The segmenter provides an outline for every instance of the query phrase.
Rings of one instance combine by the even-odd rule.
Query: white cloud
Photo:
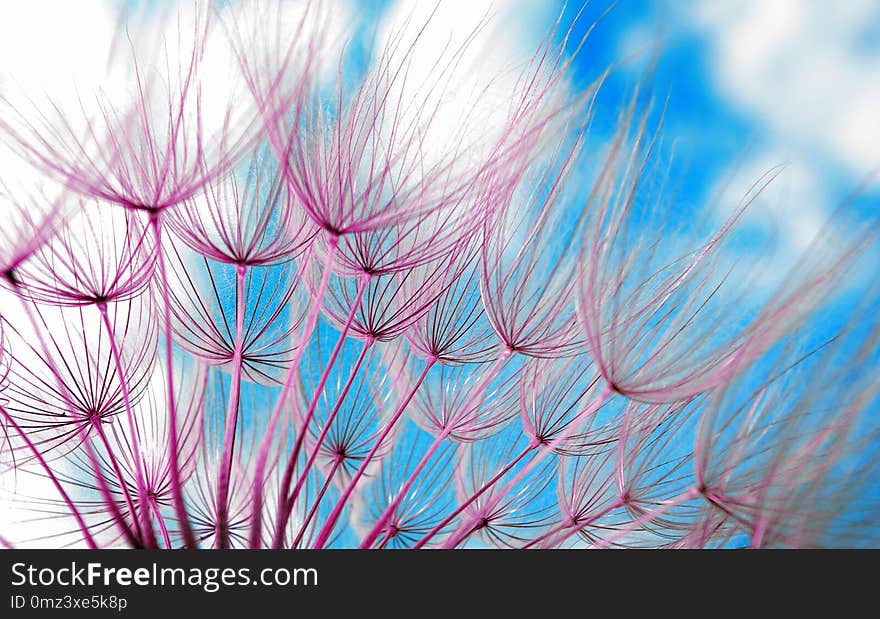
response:
[[[880,20],[880,5],[870,0],[856,0],[834,3],[817,0],[739,0],[724,2],[697,2],[689,6],[694,28],[705,36],[712,53],[714,84],[722,95],[735,106],[751,114],[782,143],[825,156],[844,166],[856,177],[865,175],[880,165],[880,48],[871,49],[863,40],[870,25]]]
[[[0,57],[3,61],[0,71],[0,87],[13,81],[20,87],[51,93],[75,85],[81,89],[95,86],[103,80],[115,26],[115,12],[109,2],[102,0],[84,0],[73,3],[62,0],[38,0],[29,2],[5,2],[0,9]]]
[[[426,151],[422,155],[445,154],[453,140],[469,145],[461,159],[479,161],[482,154],[479,149],[494,144],[508,117],[515,94],[523,91],[523,71],[534,54],[554,17],[552,4],[523,0],[448,0],[437,4],[412,0],[400,0],[390,9],[381,26],[377,43],[378,50],[403,32],[403,44],[393,58],[396,63],[405,51],[409,76],[395,96],[412,103],[409,112],[418,115],[440,102],[425,136]],[[426,86],[434,90],[427,97]],[[413,41],[417,42],[411,49],[407,46]]]
[[[685,3],[663,3],[669,10],[666,25],[670,45],[696,36],[706,53],[707,83],[694,86],[714,91],[726,106],[744,119],[754,130],[741,144],[747,160],[721,171],[716,185],[728,187],[722,207],[723,214],[762,175],[782,163],[786,166],[747,215],[750,225],[763,225],[777,235],[773,277],[780,276],[808,247],[833,212],[855,188],[880,167],[880,46],[871,43],[869,27],[880,22],[880,4],[867,0],[832,3],[819,0],[719,0],[707,2],[693,1]],[[648,40],[658,24],[641,22],[620,37],[620,49],[625,50]],[[877,191],[876,178],[868,193]]]

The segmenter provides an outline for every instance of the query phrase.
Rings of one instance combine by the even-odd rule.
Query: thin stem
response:
[[[528,549],[540,545],[547,540],[560,533],[561,532],[574,528],[579,528],[578,524],[564,523],[554,527],[547,532],[538,537],[522,547],[522,549]]]
[[[84,538],[85,542],[90,549],[97,549],[97,546],[91,534],[80,513],[39,451],[27,435],[10,415],[3,406],[0,406],[0,411],[6,420],[21,437],[57,490],[66,506],[75,520]]]
[[[321,433],[317,439],[306,463],[285,505],[286,512],[288,519],[290,513],[310,470],[320,451],[322,445],[347,395],[368,352],[372,348],[373,340],[366,340],[360,354],[350,373],[349,377],[341,392],[333,409],[325,422]],[[315,397],[317,398],[317,391]]]
[[[131,532],[126,522],[123,528],[123,532],[136,547],[142,545],[140,540],[141,532],[138,525],[139,521],[138,514],[124,478],[121,469],[104,432],[100,420],[93,419],[91,424],[97,433],[107,453],[107,456],[118,482],[136,529],[136,534]],[[108,505],[114,513],[118,513],[118,509],[107,486],[99,467],[95,467],[94,472],[97,480],[101,486],[102,493],[105,494]],[[97,463],[97,459],[94,454],[90,442],[87,442],[86,446],[90,459]],[[120,513],[120,523],[125,522]]]
[[[376,442],[349,483],[320,532],[313,548],[318,549],[323,548],[334,528],[349,498],[355,489],[357,484],[366,471],[373,458],[396,425],[419,388],[425,379],[429,370],[437,361],[435,357],[429,357],[422,372],[406,397],[389,420]]]
[[[580,531],[594,522],[622,506],[623,502],[618,499],[610,504],[609,506],[598,513],[584,520],[566,522],[552,529],[548,532],[522,547],[524,549],[532,548],[552,538],[562,532],[566,532],[561,538],[545,545],[544,548],[553,547],[563,542],[572,535]]]
[[[223,440],[223,449],[218,476],[216,506],[217,516],[215,540],[217,549],[225,549],[229,547],[228,497],[239,412],[243,357],[243,336],[246,307],[245,288],[247,265],[239,264],[236,269],[236,317],[230,393]]]
[[[371,548],[377,538],[384,530],[386,525],[425,467],[441,444],[445,441],[449,433],[445,431],[437,436],[412,473],[397,493],[393,500],[384,511],[372,529],[365,537],[360,546],[361,549],[367,549]]]
[[[360,278],[356,298],[350,310],[345,324],[338,337],[333,350],[322,373],[315,391],[310,401],[308,409],[302,423],[302,428],[296,439],[285,469],[279,494],[275,533],[273,541],[273,548],[280,549],[284,544],[283,532],[290,514],[287,508],[289,502],[287,498],[298,458],[309,426],[314,416],[318,401],[329,379],[331,371],[341,350],[356,314],[360,307],[363,296],[370,279],[369,274]]]
[[[767,527],[767,520],[763,516],[755,528],[750,541],[750,547],[753,549],[760,549],[762,546],[764,534],[765,535]]]
[[[538,446],[530,443],[526,448],[504,467],[483,486],[465,501],[413,546],[413,549],[420,549],[431,539],[458,516],[463,511],[481,496],[490,489],[515,466],[525,457]]]
[[[362,550],[371,547],[382,530],[434,453],[451,432],[453,423],[451,419],[446,428],[440,433],[392,502],[383,513],[373,528],[367,535],[361,545]],[[496,359],[477,385],[472,389],[465,403],[460,409],[466,414],[470,409],[476,399],[482,395],[488,385],[498,374],[513,352],[510,348],[505,348]]]
[[[131,547],[137,549],[142,548],[143,544],[139,538],[132,530],[123,514],[121,513],[98,463],[90,438],[86,438],[83,443],[96,482],[98,486],[98,491],[104,500],[106,506],[109,511],[113,521],[117,526]],[[133,519],[136,516],[132,514]]]
[[[105,303],[98,303],[97,306],[110,342],[111,353],[119,381],[128,423],[131,433],[131,438],[133,445],[135,472],[138,495],[138,505],[144,505],[147,498],[147,494],[140,438],[140,433],[135,421],[127,382],[122,365],[121,355],[116,342],[114,330],[110,321]],[[148,509],[140,509],[139,513],[142,530],[148,547],[156,547],[156,541]],[[133,514],[137,522],[138,514]]]
[[[161,241],[161,212],[152,212],[150,218],[150,223],[153,230],[157,253],[157,260],[162,289],[165,339],[166,371],[169,423],[169,432],[167,448],[169,456],[172,500],[183,538],[184,548],[197,549],[197,542],[191,526],[184,499],[178,457],[179,448],[178,421],[173,369],[173,346],[170,301],[170,289]]]
[[[65,407],[73,420],[79,439],[85,447],[87,458],[92,469],[100,493],[116,524],[132,546],[137,547],[141,546],[141,542],[130,529],[118,509],[114,499],[102,475],[100,465],[94,453],[88,434],[81,423],[77,423],[75,408],[70,401],[68,388],[63,381],[35,315],[18,285],[13,279],[12,284],[18,294],[18,298],[37,339],[45,361],[49,367],[58,390],[59,395],[63,398]],[[132,517],[136,519],[136,514],[132,511]],[[123,491],[125,487],[123,482]]]
[[[318,509],[323,498],[339,467],[341,463],[341,458],[336,458],[311,508],[306,518],[302,524],[292,545],[291,548],[295,549],[299,547],[310,523]]]
[[[333,236],[329,241],[330,247],[323,265],[324,271],[318,288],[309,301],[310,307],[304,328],[290,366],[287,371],[283,385],[258,452],[253,481],[254,485],[253,514],[249,538],[249,546],[254,549],[259,547],[262,534],[262,522],[264,473],[274,435],[284,407],[293,386],[298,367],[308,342],[316,326],[320,311],[332,272],[332,268],[338,245],[338,237]]]
[[[663,502],[658,508],[644,513],[638,518],[621,529],[617,530],[614,534],[605,539],[592,544],[590,548],[602,549],[610,545],[634,531],[644,524],[656,518],[661,516],[673,508],[695,498],[700,495],[700,491],[696,488],[692,488],[677,497]]]
[[[156,517],[157,521],[158,522],[165,546],[168,550],[172,548],[169,534],[157,502],[155,496],[149,496],[149,504]]]
[[[532,448],[542,447],[501,491],[492,498],[496,503],[504,497],[529,473],[539,464],[553,453],[558,446],[579,428],[581,419],[593,414],[611,397],[614,392],[607,384],[596,400],[580,413],[549,443],[531,443]],[[444,543],[443,548],[453,548],[460,543],[474,531],[473,527],[479,522],[479,517],[475,517],[465,523]]]

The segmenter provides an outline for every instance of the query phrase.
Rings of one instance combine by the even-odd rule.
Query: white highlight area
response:
[[[739,0],[735,2],[695,2],[688,9],[698,31],[704,34],[713,54],[713,74],[718,91],[735,106],[753,115],[787,144],[796,145],[805,152],[818,151],[845,166],[856,176],[865,175],[880,165],[880,30],[880,4],[870,0],[857,0],[835,3],[818,0]]]

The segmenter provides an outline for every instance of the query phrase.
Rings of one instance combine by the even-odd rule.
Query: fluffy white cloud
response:
[[[403,101],[403,113],[406,120],[424,125],[421,157],[444,156],[454,144],[467,146],[459,157],[459,164],[481,160],[483,147],[488,148],[497,140],[509,117],[512,103],[526,86],[524,75],[554,16],[552,4],[525,0],[446,0],[437,4],[415,0],[399,0],[388,10],[381,23],[377,39],[376,52],[391,48],[391,66],[405,66],[406,79],[398,82],[392,90],[392,96]]]
[[[753,149],[746,162],[735,171],[724,172],[719,182],[730,183],[733,200],[737,191],[743,192],[763,173],[782,163],[787,167],[762,196],[752,223],[769,222],[778,236],[781,261],[777,276],[805,250],[846,195],[880,167],[880,37],[875,26],[880,22],[880,5],[870,0],[832,3],[815,0],[721,0],[714,2],[690,2],[675,6],[673,36],[697,36],[708,51],[708,84],[732,110],[746,118],[754,128],[760,146]]]
[[[880,23],[880,4],[867,0],[832,3],[815,0],[738,0],[734,2],[695,3],[691,12],[695,27],[705,35],[713,54],[713,77],[717,88],[731,103],[753,114],[782,140],[805,149],[817,149],[858,175],[866,174],[880,164],[880,45],[871,39],[870,25]]]

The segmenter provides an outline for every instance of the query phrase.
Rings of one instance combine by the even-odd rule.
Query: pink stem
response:
[[[636,530],[640,526],[662,515],[671,509],[677,506],[695,498],[701,494],[697,488],[692,488],[675,498],[664,502],[656,509],[647,512],[609,537],[590,546],[592,548],[600,549],[608,546]]]
[[[331,469],[326,478],[306,518],[302,524],[291,547],[295,549],[299,547],[310,523],[318,509],[325,494],[341,463],[341,459],[335,459]]]
[[[112,513],[116,516],[123,533],[134,547],[141,546],[139,523],[138,515],[119,466],[99,420],[93,420],[91,425],[95,428],[107,453],[107,457],[116,476],[130,513],[137,530],[137,534],[133,533],[119,511],[97,463],[97,459],[88,438],[86,438],[85,443],[88,455],[93,464],[94,473],[106,502]]]
[[[409,491],[416,480],[439,447],[448,436],[448,432],[444,432],[438,435],[415,469],[398,492],[394,499],[384,511],[374,526],[361,543],[360,549],[369,549],[384,530],[386,525],[393,515],[397,508]]]
[[[243,355],[243,335],[246,306],[245,285],[247,266],[239,264],[236,269],[236,313],[235,336],[232,364],[231,386],[223,440],[223,450],[221,458],[217,484],[217,497],[216,501],[217,519],[215,529],[216,548],[225,549],[229,547],[228,497],[240,402]]]
[[[558,436],[547,444],[533,443],[532,447],[543,447],[514,477],[493,499],[496,503],[505,496],[530,472],[540,463],[552,454],[559,445],[578,429],[581,420],[586,417],[595,413],[610,397],[614,393],[610,386],[606,386],[593,403],[580,413],[560,432]],[[480,521],[478,516],[465,523],[444,543],[443,548],[453,548],[473,532],[473,527]]]
[[[183,495],[181,477],[178,458],[179,445],[177,408],[175,398],[173,367],[173,346],[170,305],[170,293],[165,260],[161,244],[161,213],[157,211],[150,214],[150,223],[153,230],[157,252],[157,259],[162,289],[165,339],[166,371],[169,423],[168,451],[170,464],[170,489],[176,515],[178,519],[185,548],[197,549],[197,542],[190,523]]]
[[[288,517],[298,496],[310,470],[319,453],[322,444],[326,437],[337,414],[355,379],[362,363],[373,344],[372,340],[366,341],[345,385],[339,396],[336,403],[312,449],[308,460],[294,487],[294,488],[287,500],[286,507],[286,513]],[[318,391],[314,397],[318,398]]]
[[[76,419],[77,415],[69,397],[69,390],[62,380],[57,366],[50,352],[39,324],[29,304],[18,288],[17,284],[13,281],[19,300],[37,339],[44,358],[50,369],[57,386],[58,392],[63,399],[68,412],[71,416],[79,437],[86,451],[86,455],[98,485],[98,489],[116,524],[132,546],[137,547],[141,546],[140,540],[133,534],[117,506],[112,494],[107,486],[102,474],[100,465],[94,453],[88,434]],[[120,478],[120,482],[124,492],[126,489],[124,483]],[[136,514],[132,510],[132,517],[136,520]]]
[[[313,418],[320,395],[323,391],[328,380],[332,369],[345,341],[355,315],[360,307],[363,296],[370,279],[370,275],[366,275],[360,279],[355,301],[347,317],[347,321],[339,335],[333,350],[323,371],[317,387],[312,397],[302,424],[302,430],[298,435],[284,473],[279,494],[275,534],[272,547],[278,549],[284,546],[283,531],[290,514],[286,506],[291,502],[287,498],[298,458],[309,426]]]
[[[750,543],[750,547],[754,549],[759,549],[762,547],[763,539],[767,529],[767,518],[762,516],[754,530]]]
[[[413,546],[413,549],[420,549],[463,511],[481,496],[490,489],[527,455],[537,447],[535,444],[530,443],[528,446],[491,479],[475,493],[472,495],[455,510]]]
[[[447,426],[438,436],[409,478],[398,493],[394,500],[385,510],[373,528],[368,534],[361,544],[362,549],[370,548],[409,490],[416,479],[441,443],[448,437],[454,421],[450,421]],[[510,348],[505,348],[470,394],[466,402],[460,409],[465,414],[469,411],[473,403],[483,392],[491,380],[493,380],[513,352]]]
[[[338,237],[333,236],[329,241],[330,247],[324,265],[324,272],[317,291],[310,301],[310,310],[290,367],[287,371],[284,382],[258,453],[253,480],[254,486],[254,508],[249,537],[249,547],[259,548],[262,535],[262,518],[264,473],[274,434],[286,401],[292,388],[299,364],[316,325],[332,271],[332,267],[338,245]]]
[[[337,522],[349,498],[374,457],[405,411],[410,402],[426,377],[428,372],[436,362],[436,358],[429,357],[422,372],[410,391],[388,422],[369,453],[349,483],[320,532],[313,548],[320,549],[325,545]]]
[[[16,431],[24,441],[61,496],[63,501],[74,518],[83,535],[85,542],[90,549],[97,549],[97,546],[91,534],[80,513],[36,447],[33,443],[16,422],[8,413],[4,407],[0,405],[0,411],[6,420]]]
[[[135,472],[139,499],[138,504],[142,506],[147,499],[147,495],[142,456],[143,452],[140,443],[140,435],[135,421],[127,383],[121,361],[121,356],[116,342],[114,330],[109,320],[106,303],[98,303],[97,306],[110,341],[111,353],[113,357],[116,371],[119,381],[133,444]],[[146,545],[151,548],[157,546],[148,509],[140,509],[140,516],[141,526],[146,539]],[[137,519],[137,515],[132,515]]]
[[[155,497],[149,497],[149,503],[157,519],[164,542],[167,549],[171,549],[172,547],[170,537],[160,510]]]
[[[567,532],[558,540],[553,540],[553,543],[547,544],[543,547],[553,547],[563,542],[571,536],[623,505],[622,501],[618,499],[606,508],[602,510],[598,513],[584,520],[575,522],[570,521],[556,527],[550,531],[522,547],[523,549],[527,549],[536,546],[549,539],[561,532]]]

